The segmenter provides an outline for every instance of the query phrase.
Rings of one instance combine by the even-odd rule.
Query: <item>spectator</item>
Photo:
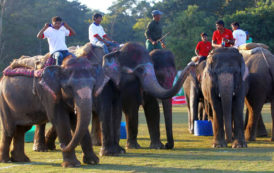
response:
[[[253,41],[252,37],[250,36],[248,31],[246,31],[246,43],[252,43]]]

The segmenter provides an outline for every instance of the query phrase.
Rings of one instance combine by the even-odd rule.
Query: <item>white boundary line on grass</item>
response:
[[[19,166],[30,165],[34,165],[31,163],[26,163],[28,164],[23,164],[13,165],[5,167],[0,167],[0,170],[5,169],[6,169]]]

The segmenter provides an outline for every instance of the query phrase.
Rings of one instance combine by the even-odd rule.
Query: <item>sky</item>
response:
[[[91,10],[95,10],[96,9],[106,13],[108,8],[109,7],[113,4],[112,3],[116,1],[117,0],[77,0],[81,3],[87,6],[87,7],[93,9]]]
[[[85,5],[89,8],[93,10],[97,9],[98,10],[102,11],[102,12],[106,13],[109,11],[107,10],[113,3],[114,2],[117,0],[77,0],[81,3]],[[147,1],[154,2],[158,2],[161,0],[149,0]]]

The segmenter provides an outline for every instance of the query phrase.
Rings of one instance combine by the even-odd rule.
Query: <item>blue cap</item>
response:
[[[151,14],[152,14],[152,16],[158,15],[162,15],[164,13],[158,10],[153,10]]]

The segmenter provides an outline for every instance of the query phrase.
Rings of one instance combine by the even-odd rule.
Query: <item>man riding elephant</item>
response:
[[[47,38],[49,46],[49,50],[52,58],[53,57],[56,61],[56,65],[61,65],[64,58],[72,54],[68,52],[68,49],[66,45],[65,38],[66,36],[70,36],[75,35],[75,31],[67,24],[68,23],[62,22],[62,18],[58,16],[56,16],[52,18],[52,24],[50,24],[46,23],[44,27],[41,29],[37,35],[37,39],[38,38],[42,39]]]

